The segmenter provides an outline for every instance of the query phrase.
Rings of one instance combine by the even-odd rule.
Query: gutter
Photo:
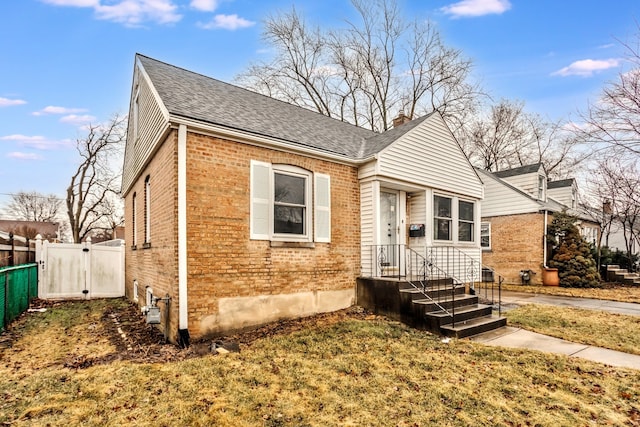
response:
[[[544,212],[544,225],[543,246],[543,268],[547,268],[547,244],[548,222],[548,212],[546,209]]]
[[[365,158],[357,159],[352,158],[345,155],[318,150],[311,147],[301,146],[285,140],[281,140],[267,136],[259,135],[237,129],[233,129],[219,125],[207,123],[181,116],[171,115],[169,121],[174,125],[182,126],[185,125],[192,129],[196,129],[201,133],[207,135],[221,137],[238,142],[263,147],[282,150],[293,153],[330,161],[351,166],[359,166],[377,158],[376,153]]]

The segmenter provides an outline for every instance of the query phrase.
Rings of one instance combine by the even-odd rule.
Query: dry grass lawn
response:
[[[540,294],[589,298],[636,303],[640,303],[640,286],[627,286],[607,284],[602,288],[566,288],[555,286],[521,285],[513,284],[503,284],[502,289],[509,291],[523,292]]]
[[[537,332],[578,343],[607,348],[632,354],[640,355],[640,317],[617,314],[601,311],[531,304],[527,304],[505,313],[510,326],[519,326],[532,331]]]
[[[111,306],[127,304],[121,300],[69,303],[54,307],[44,313],[30,313],[11,326],[11,338],[0,351],[0,425],[40,426],[44,425],[271,426],[407,426],[624,425],[640,425],[640,371],[615,368],[571,358],[529,351],[494,348],[464,340],[443,343],[440,338],[376,316],[344,316],[333,322],[319,323],[241,345],[241,352],[224,355],[209,355],[162,363],[139,363],[117,359],[117,347],[108,337],[107,329],[114,326],[101,314]],[[95,363],[77,364],[77,359]]]

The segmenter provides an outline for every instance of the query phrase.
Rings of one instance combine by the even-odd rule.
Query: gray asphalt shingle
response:
[[[383,133],[379,133],[352,125],[297,106],[293,105],[199,74],[138,54],[137,58],[150,78],[161,99],[171,115],[187,118],[206,123],[214,124],[263,136],[275,138],[293,145],[308,147],[356,160],[366,158],[385,148],[424,120],[425,116]]]

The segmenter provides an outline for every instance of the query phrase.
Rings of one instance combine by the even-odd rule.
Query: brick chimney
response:
[[[394,128],[398,127],[407,122],[411,121],[411,119],[409,116],[405,115],[404,110],[400,110],[398,115],[397,117],[393,119],[393,126]]]

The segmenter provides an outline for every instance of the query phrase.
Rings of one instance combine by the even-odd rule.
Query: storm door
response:
[[[393,274],[391,270],[397,270],[400,251],[400,247],[398,246],[400,229],[399,224],[399,209],[398,202],[399,198],[397,192],[380,191],[380,212],[379,231],[380,243],[378,260],[381,267],[389,273]]]

